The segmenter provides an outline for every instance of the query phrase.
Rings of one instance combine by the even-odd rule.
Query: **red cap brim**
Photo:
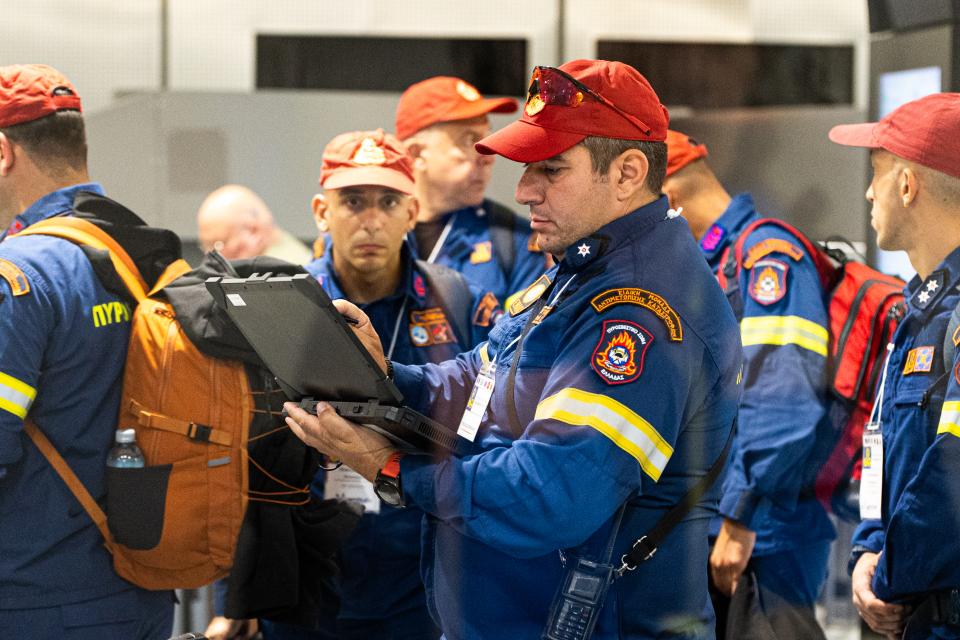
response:
[[[326,178],[320,185],[325,189],[339,189],[354,186],[381,186],[393,189],[412,196],[415,183],[398,171],[381,167],[359,167],[357,168],[344,168],[336,171]]]
[[[475,147],[478,152],[485,155],[499,155],[516,162],[525,163],[537,162],[551,158],[564,152],[583,140],[587,134],[575,133],[545,128],[522,120],[518,120],[477,142]]]
[[[879,148],[875,133],[875,129],[878,124],[876,122],[834,126],[828,133],[829,139],[835,143],[847,146],[861,147],[866,148]]]

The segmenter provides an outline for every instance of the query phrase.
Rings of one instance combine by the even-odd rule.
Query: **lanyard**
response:
[[[428,263],[434,263],[438,256],[451,230],[455,213],[449,219],[436,242],[427,260]]]
[[[396,319],[391,341],[386,356],[387,359],[391,359],[396,345],[400,326],[406,309],[408,298],[405,296],[399,312]]]
[[[881,377],[881,383],[873,406],[870,415],[868,426],[873,425],[880,425],[882,416],[882,405],[885,391],[885,387],[889,362],[895,345],[892,342],[887,344],[887,355],[885,359]]]

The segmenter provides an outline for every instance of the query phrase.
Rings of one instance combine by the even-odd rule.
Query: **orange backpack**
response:
[[[305,504],[309,499],[309,486],[294,486],[273,477],[248,454],[249,429],[255,413],[265,413],[278,424],[255,437],[261,438],[287,429],[278,418],[283,397],[255,398],[243,362],[212,357],[201,352],[184,333],[172,305],[156,294],[192,268],[181,259],[170,264],[150,291],[125,250],[96,225],[75,217],[60,217],[34,224],[19,235],[39,234],[56,236],[109,253],[115,269],[136,302],[125,368],[118,428],[133,428],[147,465],[142,468],[107,468],[105,513],[36,425],[27,420],[26,431],[84,507],[102,533],[118,574],[133,584],[149,589],[199,588],[229,574],[248,499],[292,505]],[[276,492],[249,492],[248,462],[280,485]]]

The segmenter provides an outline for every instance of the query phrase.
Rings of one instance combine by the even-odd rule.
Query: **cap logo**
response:
[[[352,160],[355,164],[362,165],[383,165],[386,161],[386,157],[382,148],[378,146],[376,142],[373,138],[368,137],[363,139],[360,146],[353,156]]]
[[[456,89],[457,93],[465,100],[472,102],[479,100],[481,97],[478,91],[472,86],[462,80],[457,82]]]
[[[539,94],[535,94],[530,96],[525,106],[524,110],[525,114],[531,117],[542,111],[545,106],[545,102],[541,98]]]

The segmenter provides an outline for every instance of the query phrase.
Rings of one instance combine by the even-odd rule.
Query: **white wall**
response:
[[[557,0],[486,0],[482,2],[457,2],[445,0],[169,0],[169,83],[172,90],[205,91],[251,91],[254,85],[256,33],[473,36],[528,37],[528,64],[558,64],[556,52]],[[856,106],[867,106],[867,0],[566,0],[565,58],[594,56],[596,39],[610,37],[684,41],[852,44],[856,47]],[[0,0],[0,63],[45,62],[61,69],[76,83],[89,111],[104,107],[122,92],[159,89],[160,82],[160,0]]]

